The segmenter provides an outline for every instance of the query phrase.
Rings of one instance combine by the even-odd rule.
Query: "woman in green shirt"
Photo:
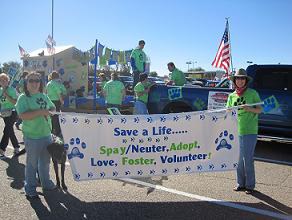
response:
[[[5,155],[5,151],[8,145],[9,141],[10,140],[14,148],[14,154],[17,154],[19,151],[19,147],[20,147],[14,131],[13,126],[15,122],[17,119],[17,114],[15,110],[15,105],[17,98],[16,92],[14,88],[9,86],[9,77],[6,73],[1,73],[0,76],[0,95],[1,113],[7,112],[8,114],[6,115],[2,114],[2,117],[4,121],[5,125],[3,132],[3,135],[0,144],[0,157],[4,157]]]
[[[245,191],[247,195],[253,193],[255,186],[255,180],[254,157],[254,152],[257,140],[258,128],[258,115],[262,110],[260,105],[251,106],[245,106],[238,109],[238,124],[239,142],[240,152],[238,165],[237,172],[237,185],[234,189],[234,191]],[[261,102],[260,98],[258,94],[254,89],[248,88],[248,83],[252,80],[251,77],[247,76],[245,69],[239,69],[237,73],[233,76],[231,78],[235,86],[235,91],[229,95],[227,102],[227,107],[239,106],[239,105],[260,103]]]
[[[27,75],[23,93],[18,98],[16,105],[16,109],[20,117],[23,121],[22,131],[23,133],[25,147],[27,154],[25,172],[25,192],[28,199],[32,199],[39,198],[36,189],[37,184],[36,173],[38,172],[43,190],[51,190],[56,188],[55,184],[51,181],[49,173],[50,160],[50,156],[47,150],[47,146],[52,143],[51,130],[51,120],[49,111],[54,111],[55,107],[54,105],[47,95],[43,93],[43,85],[40,74],[33,72]]]

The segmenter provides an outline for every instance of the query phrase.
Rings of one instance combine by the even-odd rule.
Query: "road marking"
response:
[[[141,185],[163,191],[183,196],[199,200],[217,204],[218,205],[225,206],[250,212],[276,218],[286,220],[290,219],[291,220],[292,216],[290,214],[290,216],[269,211],[246,206],[220,200],[215,199],[203,196],[193,194],[169,188],[164,187],[160,185],[156,185],[149,183],[133,179],[125,178],[124,178],[120,180],[122,180],[133,183]]]
[[[284,161],[277,160],[267,159],[269,158],[254,157],[254,159],[259,161],[268,162],[279,164],[287,165],[292,166],[292,162]]]

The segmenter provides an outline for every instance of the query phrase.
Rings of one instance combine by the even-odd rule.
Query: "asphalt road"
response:
[[[44,193],[41,188],[37,188],[41,200],[29,201],[25,199],[23,186],[24,180],[25,156],[15,159],[6,158],[0,161],[0,219],[132,219],[292,219],[292,145],[288,145],[275,143],[259,142],[256,148],[256,158],[261,159],[255,162],[256,170],[257,192],[252,195],[247,195],[243,192],[233,192],[232,188],[236,185],[235,172],[217,172],[186,175],[180,175],[151,179],[147,178],[120,180],[99,180],[79,182],[74,182],[69,165],[66,170],[66,181],[68,188],[67,192],[59,190]],[[12,155],[12,148],[7,148],[7,155]],[[21,132],[17,131],[17,135],[22,142]],[[0,118],[0,132],[3,128],[3,123]],[[51,174],[54,180],[54,172],[51,168]]]

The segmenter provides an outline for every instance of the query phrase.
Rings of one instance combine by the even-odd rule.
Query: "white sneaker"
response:
[[[13,154],[15,155],[19,153],[20,152],[19,148],[15,148]]]
[[[5,157],[5,150],[4,152],[1,148],[0,150],[0,158]]]

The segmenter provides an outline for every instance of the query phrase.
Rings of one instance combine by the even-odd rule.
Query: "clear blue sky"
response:
[[[93,45],[96,39],[109,48],[120,50],[125,50],[136,47],[139,40],[143,38],[146,42],[145,51],[151,58],[151,71],[157,71],[161,76],[168,73],[166,65],[169,61],[173,61],[179,69],[187,71],[187,61],[195,61],[195,67],[199,66],[207,70],[214,70],[211,65],[217,50],[225,28],[225,17],[230,17],[230,26],[233,63],[234,68],[248,67],[246,61],[250,60],[257,64],[274,63],[292,64],[292,0],[246,0],[242,1],[236,0],[206,0],[202,1],[192,0],[149,0],[145,1],[123,0],[109,0],[105,1],[97,0],[54,0],[54,38],[58,45],[75,45],[78,49],[87,50]],[[45,40],[51,32],[51,0],[2,0],[1,5],[1,22],[0,63],[11,61],[21,61],[18,48],[18,43],[29,52],[45,46]]]

